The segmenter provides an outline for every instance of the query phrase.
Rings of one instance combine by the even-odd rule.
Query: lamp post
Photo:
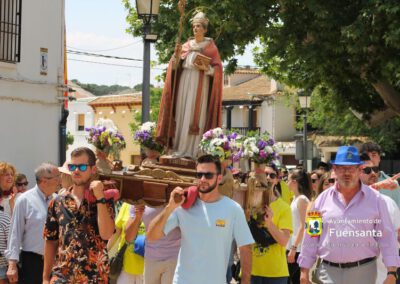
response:
[[[157,17],[159,12],[160,0],[136,0],[136,6],[138,18],[143,20],[143,38],[144,42],[143,61],[143,69],[142,92],[142,123],[149,121],[150,107],[150,43],[157,41],[157,35],[151,33],[151,24]]]
[[[303,167],[306,172],[307,170],[307,123],[307,114],[309,107],[310,109],[311,98],[307,94],[303,93],[303,95],[299,95],[299,98],[300,106],[304,111],[304,117],[303,136]]]

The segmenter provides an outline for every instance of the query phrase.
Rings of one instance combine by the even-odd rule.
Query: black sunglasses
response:
[[[336,179],[334,178],[329,178],[328,181],[331,185],[332,184],[336,182]]]
[[[200,179],[204,176],[207,179],[212,179],[216,174],[217,173],[207,172],[197,172],[196,175],[197,178]]]
[[[379,167],[365,167],[363,170],[364,173],[368,175],[369,173],[370,175],[373,170],[374,172],[377,173],[379,172]]]
[[[311,179],[312,183],[316,183],[318,180],[319,179]]]
[[[20,183],[18,182],[17,181],[16,186],[27,186],[28,184],[28,182],[24,182]]]
[[[89,165],[87,164],[68,164],[68,167],[69,171],[73,172],[74,171],[75,171],[78,167],[79,171],[84,172],[86,171]]]
[[[275,173],[265,173],[268,178],[268,175],[271,179],[275,179],[277,176],[277,174]]]

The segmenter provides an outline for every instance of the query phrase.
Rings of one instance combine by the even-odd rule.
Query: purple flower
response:
[[[234,132],[229,135],[228,136],[228,140],[233,140],[237,138],[238,134],[235,132]]]
[[[269,146],[273,146],[275,144],[275,140],[271,138],[270,138],[267,143],[268,143]]]
[[[213,134],[211,130],[208,131],[203,134],[203,136],[204,138],[209,139],[213,137]]]
[[[257,147],[261,150],[263,150],[267,145],[267,143],[263,140],[259,140],[257,144]]]
[[[230,146],[228,141],[226,141],[223,146],[223,149],[226,151],[230,150]]]
[[[267,158],[267,154],[264,150],[260,150],[259,152],[259,156],[262,158]]]

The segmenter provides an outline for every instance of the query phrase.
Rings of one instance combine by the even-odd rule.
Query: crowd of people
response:
[[[166,206],[152,207],[140,203],[134,205],[118,202],[105,193],[104,185],[97,178],[95,153],[84,146],[72,151],[70,161],[60,168],[50,163],[43,163],[35,169],[36,186],[28,190],[28,181],[25,175],[17,173],[17,168],[6,162],[0,162],[0,283],[131,283],[162,284],[231,283],[232,279],[244,284],[285,283],[399,283],[396,270],[400,265],[399,251],[400,215],[400,189],[395,177],[389,177],[379,169],[381,150],[376,143],[366,143],[360,150],[351,146],[340,146],[331,168],[324,164],[309,173],[298,167],[285,173],[272,164],[264,168],[269,187],[263,196],[262,215],[253,211],[249,217],[234,199],[233,190],[227,190],[227,175],[233,179],[232,172],[213,156],[205,155],[197,158],[196,171],[197,187],[191,189],[195,197],[189,203],[188,190],[178,187],[174,189]],[[109,257],[122,252],[122,269],[110,272]],[[249,218],[257,223],[254,228],[250,223]]]

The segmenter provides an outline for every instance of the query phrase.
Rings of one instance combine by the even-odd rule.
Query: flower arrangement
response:
[[[94,145],[97,149],[102,151],[108,155],[111,154],[117,159],[118,159],[120,151],[126,148],[126,143],[124,137],[119,133],[117,129],[114,125],[111,120],[101,119],[96,123],[96,126],[84,129],[89,132],[89,136],[87,138],[88,143]]]
[[[219,157],[221,161],[235,157],[234,153],[238,149],[236,142],[241,136],[234,132],[227,135],[223,133],[225,132],[220,128],[215,128],[208,131],[204,133],[201,142],[200,140],[199,148],[204,152],[211,155]]]
[[[156,142],[155,137],[156,124],[153,122],[145,122],[145,123],[141,125],[137,131],[135,131],[134,136],[134,140],[144,147],[148,148],[148,149],[156,151],[162,154],[164,150],[164,146],[160,143]]]
[[[279,164],[279,156],[275,144],[275,140],[266,132],[261,135],[256,135],[252,137],[245,138],[242,144],[240,152],[241,152],[241,157],[250,159],[256,163],[261,164],[265,164],[272,163]]]

